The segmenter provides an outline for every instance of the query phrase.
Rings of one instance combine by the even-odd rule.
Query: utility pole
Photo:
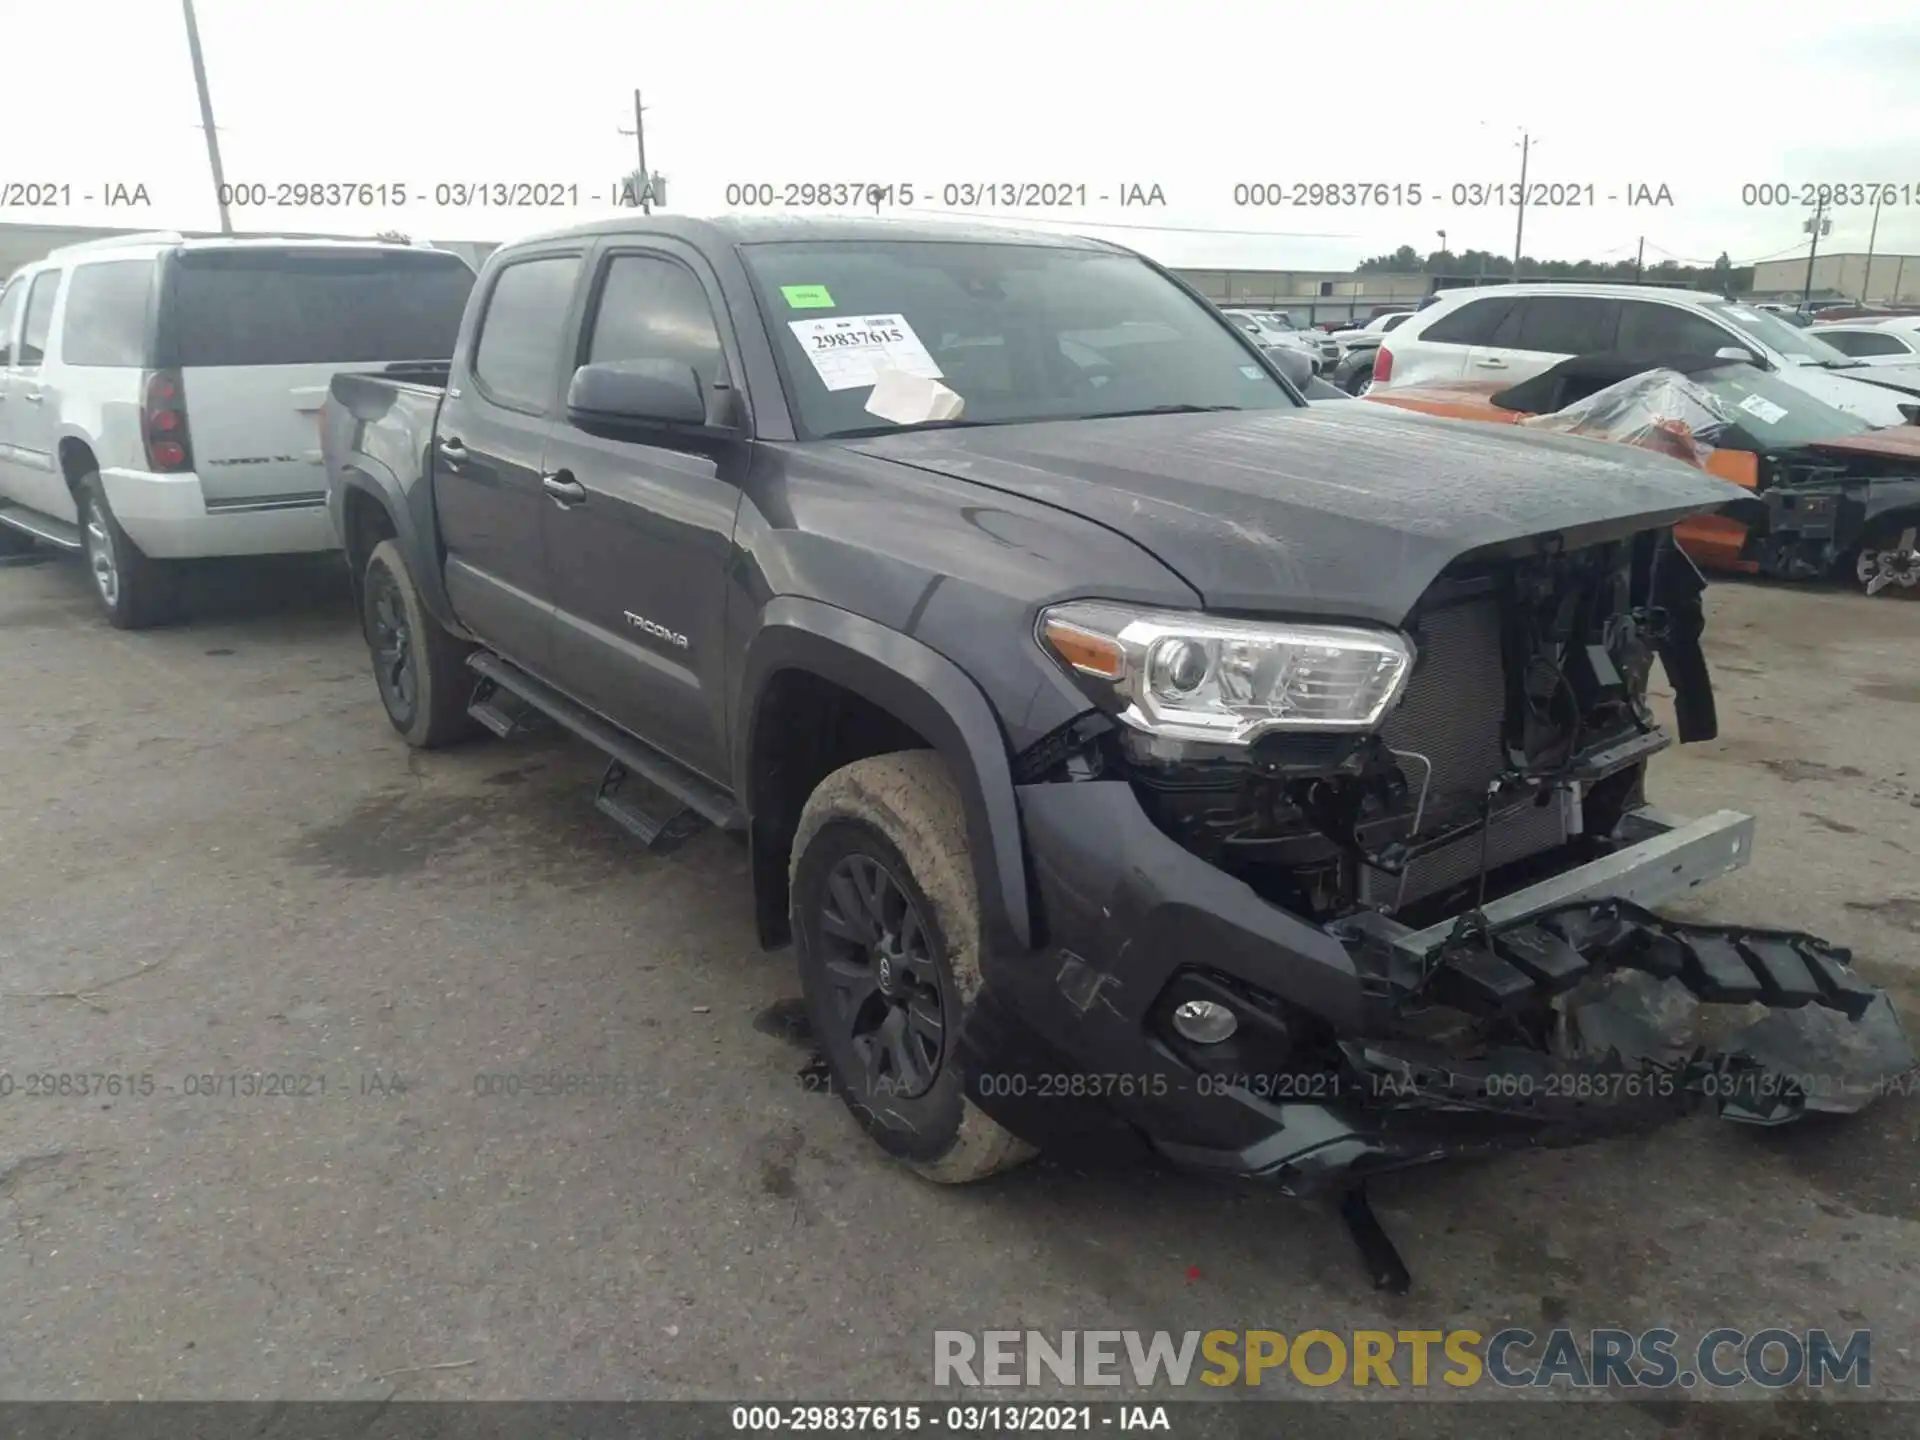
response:
[[[635,136],[638,156],[638,173],[641,188],[639,198],[644,213],[650,215],[652,199],[652,176],[647,166],[644,138],[643,104],[640,89],[635,89],[634,94],[635,127],[631,132],[621,128],[620,133]]]
[[[1871,270],[1877,238],[1877,228],[1882,198],[1882,194],[1876,193],[1876,199],[1861,290],[1859,298],[1863,307],[1868,303],[1868,294],[1871,289]]]
[[[1803,292],[1802,307],[1809,305],[1814,275],[1815,260],[1819,237],[1831,228],[1831,222],[1824,217],[1825,197],[1823,193],[1817,197],[1816,213],[1803,224],[1811,239]]]
[[[1641,280],[1643,273],[1644,251],[1645,242],[1643,235],[1639,240],[1639,244],[1636,259],[1635,280],[1636,284]]]
[[[195,14],[193,0],[183,0],[184,15],[199,104],[220,217],[221,233],[228,236],[233,233],[226,196],[226,189],[218,145],[217,134]]]
[[[1516,283],[1521,279],[1520,271],[1527,187],[1528,162],[1530,147],[1530,135],[1523,131],[1521,143],[1522,155],[1520,175],[1513,278]]]

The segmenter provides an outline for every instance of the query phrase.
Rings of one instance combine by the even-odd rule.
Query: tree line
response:
[[[1633,259],[1608,262],[1589,260],[1539,260],[1522,255],[1519,276],[1530,279],[1631,281],[1638,278],[1650,283],[1679,283],[1720,292],[1739,292],[1751,289],[1754,275],[1753,266],[1735,266],[1724,251],[1711,266],[1684,265],[1668,258],[1638,267]],[[1419,252],[1405,244],[1393,252],[1368,258],[1357,267],[1357,273],[1431,274],[1457,278],[1480,276],[1512,278],[1516,274],[1513,257],[1480,250]]]

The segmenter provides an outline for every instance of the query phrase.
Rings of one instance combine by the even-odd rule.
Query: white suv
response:
[[[0,553],[44,543],[86,554],[99,597],[113,625],[135,629],[166,618],[180,561],[203,557],[324,551],[337,547],[329,525],[317,422],[333,374],[344,367],[449,358],[475,272],[456,254],[403,244],[279,239],[187,239],[172,233],[113,238],[59,249],[16,272],[0,291]]]
[[[1411,317],[1384,340],[1376,353],[1373,386],[1382,388],[1471,379],[1519,382],[1575,355],[1611,352],[1632,355],[1705,357],[1726,353],[1778,373],[1786,383],[1876,425],[1902,425],[1908,417],[1903,407],[1920,403],[1920,376],[1910,388],[1901,372],[1869,368],[1774,315],[1705,293],[1640,286],[1544,283],[1457,289]]]

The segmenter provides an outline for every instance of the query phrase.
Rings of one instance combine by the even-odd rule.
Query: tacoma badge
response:
[[[630,611],[625,611],[624,615],[629,624],[647,633],[676,647],[684,650],[689,648],[688,638],[684,635]]]

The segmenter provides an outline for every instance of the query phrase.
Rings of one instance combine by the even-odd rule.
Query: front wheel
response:
[[[1898,519],[1881,525],[1867,535],[1855,555],[1855,578],[1866,594],[1871,596],[1896,587],[1911,597],[1920,583],[1920,552],[1915,544],[1920,535],[1920,528],[1911,519]]]
[[[399,545],[387,539],[373,548],[362,579],[363,620],[380,697],[391,724],[414,748],[438,748],[472,736],[480,729],[467,710],[474,684],[464,662],[471,647],[456,639],[426,612]]]
[[[935,1183],[977,1181],[1026,1160],[1035,1152],[987,1115],[965,1093],[956,1042],[981,984],[982,925],[960,795],[943,761],[932,751],[908,751],[862,759],[831,773],[810,795],[799,822],[790,865],[791,918],[806,1005],[831,1078],[856,1120],[880,1147]]]

